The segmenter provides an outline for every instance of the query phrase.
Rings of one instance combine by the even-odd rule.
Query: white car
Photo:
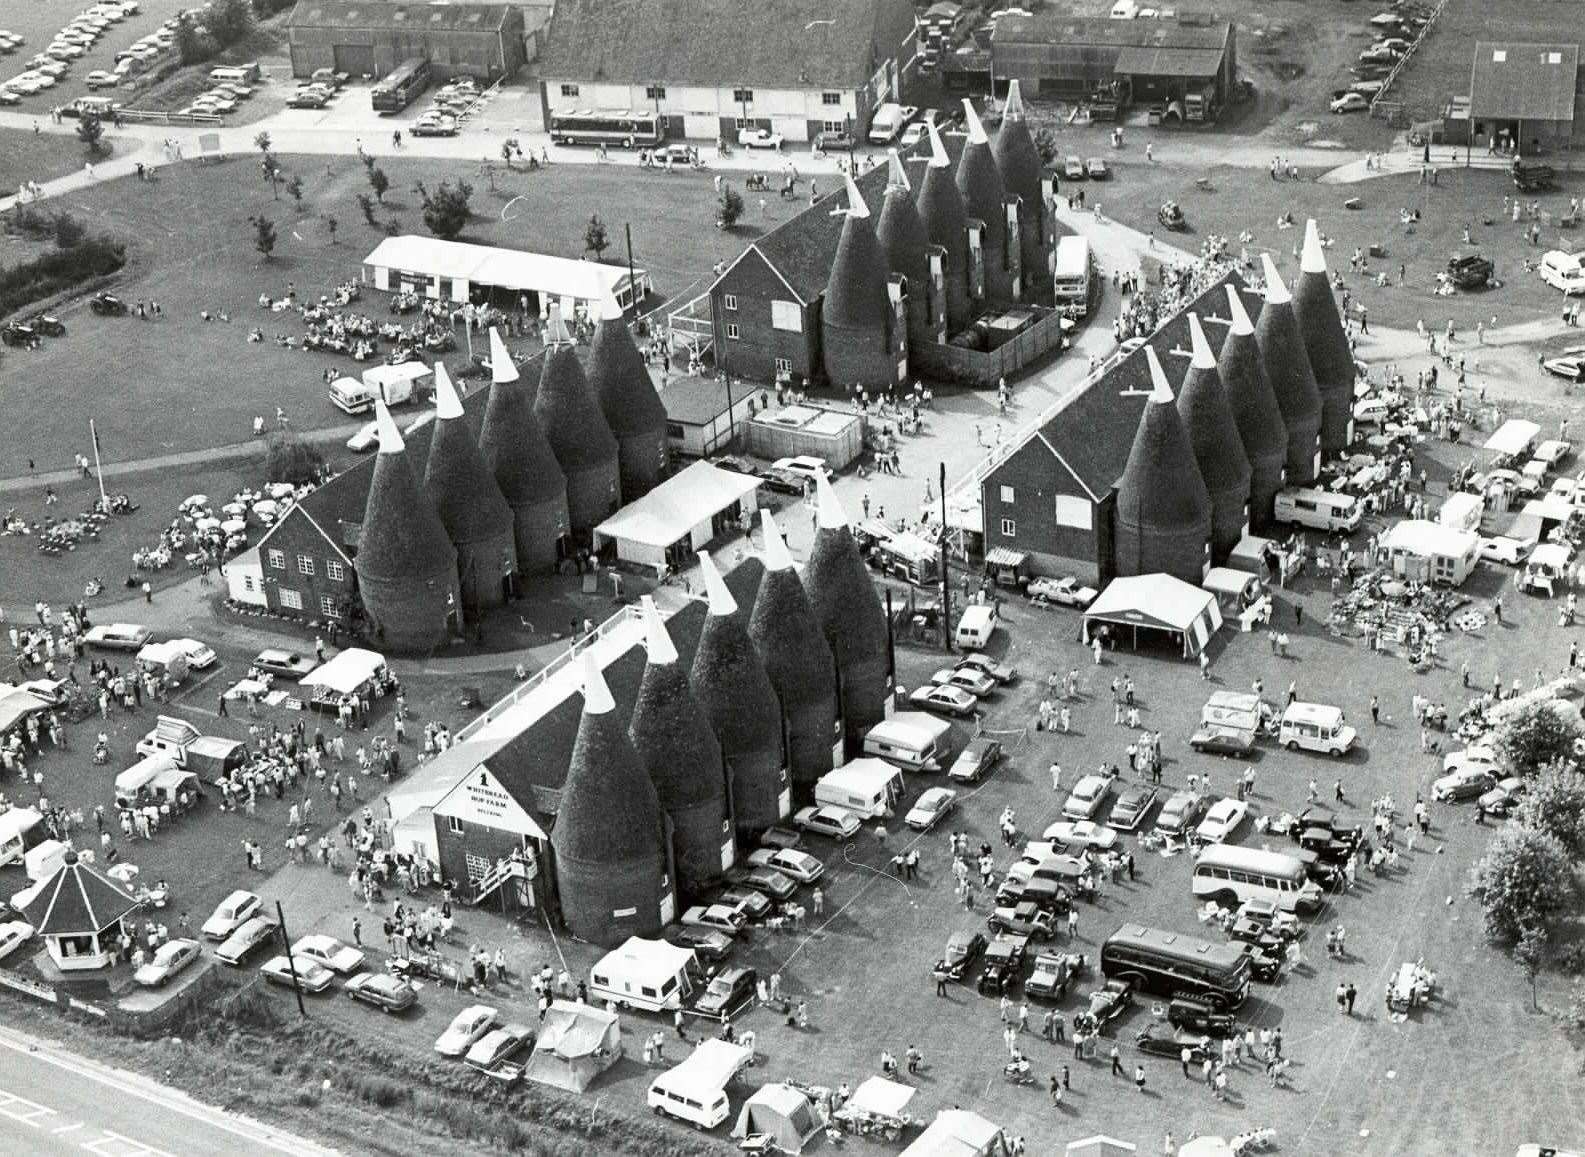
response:
[[[743,930],[747,922],[742,912],[735,908],[722,904],[695,905],[685,910],[678,920],[683,925],[706,928],[735,936]]]
[[[848,839],[857,834],[862,825],[857,814],[840,807],[826,806],[800,808],[792,817],[793,824],[799,829],[830,838]]]
[[[1496,536],[1490,538],[1482,537],[1479,542],[1479,557],[1488,561],[1513,566],[1519,565],[1537,545],[1533,539],[1518,539],[1506,536]]]
[[[472,1005],[458,1013],[434,1044],[434,1051],[444,1056],[455,1057],[463,1056],[474,1044],[495,1026],[498,1016],[498,1009],[484,1005]]]
[[[1246,802],[1230,798],[1223,798],[1213,805],[1196,829],[1197,836],[1207,843],[1222,843],[1236,831],[1247,816],[1248,806]]]
[[[190,669],[201,670],[206,669],[217,662],[217,655],[212,649],[200,641],[188,637],[171,640],[172,645],[186,655]]]
[[[923,792],[904,818],[905,825],[920,831],[927,831],[955,808],[958,794],[954,789],[941,787],[934,787]]]
[[[794,849],[759,848],[751,852],[747,858],[749,863],[774,869],[802,883],[811,883],[820,878],[825,870],[823,862],[811,854]]]
[[[976,696],[956,686],[938,686],[933,684],[917,688],[909,694],[909,701],[913,706],[929,711],[962,717],[970,716],[975,713],[978,700]]]
[[[19,920],[0,923],[0,960],[9,956],[34,935],[34,929],[32,924]]]
[[[813,481],[817,476],[822,475],[829,481],[835,476],[823,458],[809,455],[801,455],[779,459],[772,463],[773,468],[787,471]]]
[[[334,982],[334,973],[316,962],[297,957],[289,958],[285,955],[278,955],[260,967],[260,973],[269,982],[289,987],[293,985],[294,968],[297,984],[305,991],[312,993],[322,992]]]
[[[1043,839],[1069,847],[1081,846],[1100,851],[1108,850],[1116,845],[1119,834],[1113,829],[1090,820],[1071,821],[1065,820],[1050,825],[1043,833]]]
[[[96,70],[89,73],[85,79],[87,86],[91,89],[96,89],[104,87],[115,87],[120,81],[113,73],[102,70]]]
[[[783,144],[783,135],[761,128],[746,128],[738,131],[738,143],[743,147],[751,149],[763,149],[780,150]]]
[[[1110,794],[1113,781],[1113,777],[1090,774],[1081,778],[1075,785],[1063,806],[1062,813],[1065,817],[1077,820],[1094,818]]]
[[[246,921],[262,909],[263,903],[260,897],[248,891],[239,889],[231,893],[215,910],[209,919],[202,925],[201,932],[207,938],[213,940],[224,940]]]
[[[88,646],[103,649],[116,650],[137,651],[151,641],[152,633],[149,628],[137,624],[121,623],[99,624],[91,627],[84,637],[84,641]]]
[[[999,685],[996,680],[984,672],[966,667],[951,669],[942,669],[935,672],[931,677],[932,684],[938,686],[949,686],[959,688],[977,696],[985,696],[995,691]]]
[[[1071,577],[1043,577],[1032,580],[1027,589],[1027,595],[1032,600],[1083,609],[1093,602],[1098,592],[1094,589],[1080,584],[1076,578]]]
[[[1533,452],[1533,460],[1544,462],[1550,469],[1555,469],[1566,459],[1573,449],[1572,442],[1565,440],[1552,439],[1541,442]]]
[[[164,986],[178,973],[199,959],[201,955],[201,944],[193,939],[180,938],[167,942],[158,948],[148,962],[134,972],[133,981],[141,986],[153,988]]]
[[[320,934],[311,934],[301,938],[291,947],[291,953],[300,959],[306,958],[327,967],[337,974],[345,976],[360,971],[367,957],[359,949],[348,946],[331,936]]]

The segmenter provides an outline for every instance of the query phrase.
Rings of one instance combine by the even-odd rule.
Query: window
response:
[[[822,101],[825,106],[840,106],[842,97],[840,92],[829,92],[822,92]]]
[[[242,580],[243,590],[250,592],[256,592],[259,586],[253,575],[244,575]]]
[[[339,613],[338,602],[335,596],[329,595],[321,595],[319,602],[321,615],[331,618],[335,618],[339,617]]]
[[[456,816],[450,816],[447,818],[448,826],[448,830],[452,835],[463,835],[463,824],[460,818]]]
[[[735,119],[735,127],[740,130],[747,129],[753,129],[759,127],[753,117],[739,117]]]
[[[775,369],[777,373],[791,373],[792,368],[790,358],[783,357],[779,357],[774,359]]]
[[[802,311],[796,302],[776,300],[772,302],[772,320],[773,328],[781,331],[797,333],[802,332]]]
[[[333,560],[327,560],[326,567],[326,577],[335,581],[342,581],[344,578],[344,568],[341,562]]]
[[[1002,536],[1006,538],[1012,538],[1016,537],[1016,520],[1008,518],[1002,518],[1000,526]]]
[[[1013,486],[1002,485],[1000,488],[1000,502],[1011,504],[1015,502],[1015,491]]]
[[[753,102],[754,98],[754,90],[750,88],[738,88],[733,90],[733,101],[740,104],[749,104]]]
[[[738,300],[736,294],[725,294],[723,297],[723,304],[725,309],[731,311],[736,311],[738,308]]]
[[[303,606],[301,595],[298,591],[286,588],[279,588],[279,598],[281,606],[295,610],[301,610]]]
[[[822,131],[829,133],[842,133],[846,131],[847,127],[847,123],[843,120],[827,120],[822,122]]]
[[[740,336],[739,326],[735,323],[727,323],[725,327],[726,335],[729,340],[739,340]]]
[[[283,551],[276,549],[268,550],[269,564],[272,569],[285,570],[285,557]]]
[[[563,97],[576,98],[580,95],[579,85],[565,83],[560,86],[560,92]]]
[[[1091,503],[1085,498],[1081,497],[1058,495],[1055,500],[1055,515],[1058,525],[1082,529],[1091,529],[1093,525]]]
[[[311,577],[315,575],[316,571],[315,562],[313,558],[304,554],[299,554],[296,559],[298,571],[302,575]]]
[[[649,85],[646,90],[647,98],[654,101],[661,101],[667,99],[667,91],[664,85]]]

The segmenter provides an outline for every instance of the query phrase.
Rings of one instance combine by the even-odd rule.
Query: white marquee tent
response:
[[[445,298],[462,304],[471,301],[473,291],[499,292],[510,297],[513,305],[525,294],[536,302],[540,316],[546,316],[550,303],[558,303],[563,317],[572,318],[579,303],[596,315],[613,294],[624,309],[629,309],[648,294],[651,285],[646,270],[636,269],[631,280],[627,267],[414,235],[400,235],[383,240],[363,261],[363,281],[381,290],[412,292],[431,299]]]
[[[1137,650],[1139,628],[1160,632],[1179,638],[1185,658],[1198,655],[1222,624],[1221,612],[1214,595],[1166,573],[1114,578],[1084,613],[1084,638],[1087,643],[1101,624],[1132,629],[1132,643]]]
[[[676,557],[670,560],[673,565],[683,564],[718,535],[717,516],[726,515],[736,505],[739,513],[756,510],[755,493],[761,481],[699,460],[614,514],[594,529],[594,546],[597,551],[607,542],[615,541],[618,559],[659,570],[668,564],[668,550]]]

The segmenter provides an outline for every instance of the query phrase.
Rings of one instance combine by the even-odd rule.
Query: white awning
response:
[[[557,297],[568,297],[600,303],[626,289],[630,278],[627,268],[524,251],[449,241],[416,235],[403,235],[385,239],[364,260],[364,265],[452,280],[463,279],[475,284],[517,292],[531,291]],[[647,283],[647,273],[642,268],[634,271],[640,286]]]
[[[699,1089],[722,1090],[740,1071],[748,1066],[753,1055],[745,1047],[715,1038],[701,1040],[692,1054],[672,1070],[673,1075],[694,1083]]]
[[[349,648],[334,656],[300,681],[300,686],[341,695],[352,694],[385,668],[385,659],[377,653],[359,648]]]
[[[1102,622],[1174,633],[1182,635],[1184,655],[1196,655],[1222,625],[1220,609],[1214,594],[1167,574],[1120,577],[1112,581],[1084,613],[1086,640],[1091,625]]]
[[[1484,445],[1484,449],[1506,456],[1515,456],[1526,453],[1539,435],[1541,426],[1533,422],[1521,419],[1509,419],[1493,433]]]
[[[872,1076],[858,1086],[848,1103],[853,1110],[894,1118],[900,1116],[917,1092],[915,1087],[895,1082],[879,1076]]]
[[[626,540],[657,548],[667,548],[686,536],[695,528],[757,489],[760,480],[744,474],[719,468],[706,461],[698,461],[620,510],[595,528],[597,546],[601,540]]]

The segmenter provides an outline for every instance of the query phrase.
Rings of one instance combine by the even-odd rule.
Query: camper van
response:
[[[1274,516],[1277,522],[1290,523],[1327,532],[1339,531],[1352,532],[1359,526],[1362,515],[1362,505],[1356,496],[1306,488],[1284,488],[1275,495]]]
[[[191,724],[179,718],[163,715],[158,717],[156,727],[142,737],[134,749],[140,757],[165,756],[177,767],[209,780],[217,779],[246,763],[247,749],[244,743],[220,737],[203,735]]]
[[[1351,749],[1357,737],[1356,730],[1345,722],[1342,710],[1334,706],[1296,701],[1287,706],[1282,715],[1279,732],[1279,743],[1293,752],[1302,749],[1341,757]]]
[[[591,1003],[608,999],[621,1009],[633,1008],[654,1012],[678,1009],[703,985],[703,977],[693,950],[676,946],[663,941],[630,937],[625,943],[600,959],[590,970],[588,987]]]
[[[1549,597],[1554,595],[1558,588],[1569,589],[1570,547],[1559,543],[1546,543],[1537,547],[1526,561],[1519,583],[1521,590],[1537,593],[1544,591]]]
[[[432,380],[432,370],[417,362],[407,362],[396,366],[377,366],[363,373],[361,380],[348,377],[337,378],[327,389],[330,402],[344,412],[354,416],[372,411],[376,400],[384,400],[389,407],[410,403],[421,385]]]
[[[168,686],[180,684],[188,675],[189,663],[186,651],[173,642],[149,643],[139,650],[136,656],[137,665],[160,679]]]
[[[1450,495],[1437,514],[1437,522],[1442,525],[1465,531],[1479,532],[1484,511],[1484,500],[1480,495],[1464,492],[1457,492]]]
[[[816,782],[814,796],[817,805],[832,805],[849,810],[862,818],[875,819],[893,816],[893,803],[903,795],[904,785],[900,769],[881,759],[865,757],[855,760],[824,775]]]
[[[22,859],[31,845],[44,833],[40,826],[43,819],[38,812],[30,808],[13,807],[0,814],[0,867]]]
[[[132,805],[138,798],[140,791],[149,786],[162,772],[178,769],[173,757],[163,753],[145,757],[116,776],[114,787],[116,802],[120,805]]]
[[[1216,596],[1225,620],[1236,617],[1260,597],[1262,584],[1258,577],[1245,571],[1224,567],[1212,567],[1207,572],[1201,584],[1202,588]]]
[[[752,1059],[750,1051],[741,1045],[718,1039],[706,1039],[701,1041],[687,1059],[656,1078],[649,1087],[646,1101],[651,1109],[704,1130],[714,1129],[730,1117],[730,1104],[725,1090],[729,1084]]]
[[[891,718],[873,726],[865,735],[863,750],[865,755],[874,756],[904,769],[918,771],[940,771],[942,766],[943,744],[951,729],[950,722],[922,712],[899,712]]]
[[[994,605],[976,604],[969,607],[964,613],[958,624],[955,637],[958,646],[967,650],[982,650],[987,646],[996,628],[998,615]]]

